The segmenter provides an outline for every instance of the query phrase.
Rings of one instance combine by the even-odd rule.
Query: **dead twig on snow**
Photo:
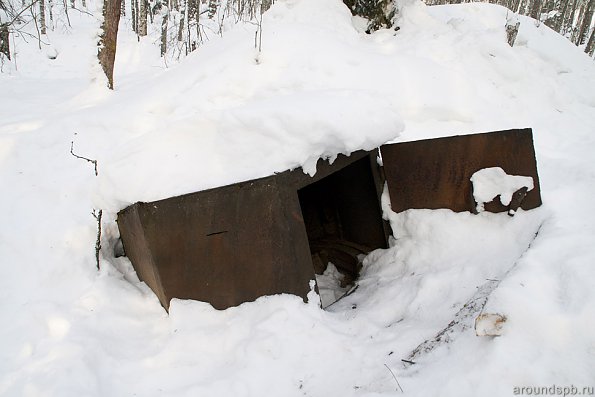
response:
[[[98,270],[100,270],[100,259],[101,241],[102,223],[101,225],[102,217],[102,210],[100,209],[97,213],[95,209],[92,212],[93,217],[97,220],[97,225],[98,229],[96,242],[95,249],[96,265]]]
[[[399,390],[403,393],[405,393],[404,392],[396,377],[394,373],[387,364],[384,364],[384,366],[388,369],[395,381],[397,385]]]
[[[74,143],[75,142],[71,141],[71,146],[70,153],[75,157],[79,159],[81,159],[91,163],[95,165],[94,166],[95,176],[98,176],[98,164],[97,160],[93,160],[82,156],[80,156],[74,153],[73,148]]]

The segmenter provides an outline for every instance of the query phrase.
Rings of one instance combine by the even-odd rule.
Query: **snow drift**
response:
[[[254,26],[241,25],[167,70],[124,30],[116,70],[117,91],[108,92],[92,67],[95,20],[83,14],[72,18],[79,35],[52,33],[52,45],[60,51],[55,61],[20,44],[22,68],[0,75],[0,168],[2,221],[0,225],[1,330],[0,393],[8,396],[241,395],[250,396],[399,395],[390,368],[408,395],[510,395],[515,386],[592,385],[595,362],[594,224],[591,199],[595,194],[595,168],[592,161],[595,119],[595,65],[581,51],[546,27],[523,17],[515,47],[507,46],[505,33],[506,9],[485,4],[427,7],[416,1],[402,8],[398,30],[365,35],[339,0],[286,0],[277,2],[264,16],[263,51],[258,55],[253,46]],[[116,211],[137,200],[151,200],[253,178],[300,165],[314,173],[314,159],[376,146],[390,140],[405,140],[531,126],[534,132],[544,207],[514,216],[420,210],[391,216],[395,234],[394,247],[368,256],[358,291],[325,312],[292,296],[273,296],[220,312],[201,302],[174,301],[168,317],[146,285],[139,283],[127,259],[113,257]],[[494,339],[478,338],[470,329],[407,367],[401,361],[421,342],[436,335],[483,282],[504,276],[485,309],[507,315],[502,336]],[[96,224],[90,213],[93,208],[105,209],[101,271],[95,269],[94,251]],[[95,177],[91,165],[69,154],[71,140],[76,153],[99,161],[99,177]]]

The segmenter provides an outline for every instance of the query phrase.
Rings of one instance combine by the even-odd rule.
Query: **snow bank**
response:
[[[253,45],[253,25],[240,25],[220,39],[212,41],[150,87],[144,82],[121,94],[127,98],[115,114],[112,106],[102,119],[101,135],[107,128],[118,139],[96,154],[103,166],[98,191],[100,207],[118,210],[125,203],[153,200],[259,177],[302,166],[307,173],[314,174],[317,158],[333,158],[340,153],[348,154],[359,149],[372,149],[389,140],[396,138],[404,127],[392,98],[378,93],[385,90],[384,84],[367,84],[358,80],[358,75],[367,62],[364,56],[369,46],[367,39],[356,31],[351,22],[351,13],[336,0],[278,2],[265,14],[263,24],[263,52],[259,55]]]
[[[337,0],[278,1],[265,16],[262,55],[253,50],[254,26],[244,25],[203,47],[181,64],[165,70],[144,40],[139,47],[134,36],[123,29],[116,92],[108,92],[90,69],[94,51],[75,52],[95,43],[96,21],[75,13],[73,25],[82,35],[54,33],[58,58],[52,61],[42,52],[38,62],[27,63],[24,48],[19,70],[0,75],[0,172],[2,220],[0,224],[0,316],[0,395],[103,396],[325,395],[362,396],[399,394],[388,365],[408,396],[511,395],[515,386],[560,385],[592,386],[595,363],[594,220],[595,172],[591,152],[595,142],[595,64],[571,44],[544,26],[522,17],[516,46],[511,49],[505,41],[506,10],[485,3],[428,8],[416,2],[402,8],[401,30],[366,35],[354,28],[348,12]],[[412,211],[390,216],[396,236],[391,249],[374,252],[367,258],[358,290],[325,312],[292,296],[266,297],[223,312],[199,302],[173,301],[169,317],[125,259],[112,257],[117,233],[114,212],[137,200],[150,200],[260,176],[304,164],[310,172],[315,158],[375,146],[391,139],[405,140],[528,126],[533,127],[544,207],[511,218],[503,214],[457,214],[447,211]],[[439,333],[486,279],[503,279],[488,301],[486,312],[507,315],[506,331],[497,339],[477,338],[472,328],[407,366],[401,362],[417,345]],[[90,210],[105,209],[101,272],[95,269],[96,222]],[[69,154],[72,140],[76,153],[99,161],[99,177],[94,177],[93,166]],[[77,59],[76,63],[54,63],[67,55]]]

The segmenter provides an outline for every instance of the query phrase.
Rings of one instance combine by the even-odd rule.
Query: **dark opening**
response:
[[[315,272],[318,276],[324,274],[324,278],[316,277],[324,306],[339,298],[342,292],[350,286],[358,276],[361,265],[361,258],[370,251],[379,248],[386,248],[386,240],[382,214],[369,157],[365,157],[328,176],[299,190],[298,194],[309,242]],[[320,289],[331,288],[333,282],[338,284],[334,290],[325,293]],[[329,261],[333,266],[329,270]]]

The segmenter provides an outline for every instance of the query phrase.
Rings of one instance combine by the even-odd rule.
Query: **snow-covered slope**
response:
[[[516,45],[511,49],[505,39],[506,9],[485,4],[427,7],[413,1],[402,7],[399,31],[381,31],[366,36],[339,0],[280,0],[264,15],[262,54],[254,49],[254,25],[240,25],[201,48],[179,64],[164,68],[146,40],[140,43],[125,29],[121,33],[114,92],[107,91],[93,59],[97,21],[85,14],[73,16],[73,32],[52,32],[51,43],[59,54],[56,60],[21,44],[18,70],[7,66],[0,76],[0,204],[3,211],[0,224],[0,396],[364,396],[401,394],[390,369],[407,395],[512,395],[515,386],[595,386],[595,222],[591,202],[595,192],[595,164],[591,153],[595,134],[595,64],[579,50],[545,26],[523,17]],[[513,128],[533,127],[544,207],[514,216],[457,214],[447,211],[413,211],[391,216],[396,239],[391,249],[374,252],[366,259],[359,290],[326,312],[293,296],[266,297],[223,312],[199,302],[173,301],[169,317],[148,288],[137,279],[127,259],[113,257],[116,212],[132,202],[160,198],[252,178],[301,165],[313,173],[316,159],[379,145],[385,142]],[[486,310],[507,315],[503,337],[477,338],[471,328],[452,334],[452,341],[420,356],[412,367],[402,363],[418,345],[442,330],[488,278],[502,280],[490,297]],[[102,268],[96,272],[94,253],[96,222],[90,211],[104,208]],[[92,165],[69,154],[72,140],[76,154],[98,160],[99,177],[95,177]]]

